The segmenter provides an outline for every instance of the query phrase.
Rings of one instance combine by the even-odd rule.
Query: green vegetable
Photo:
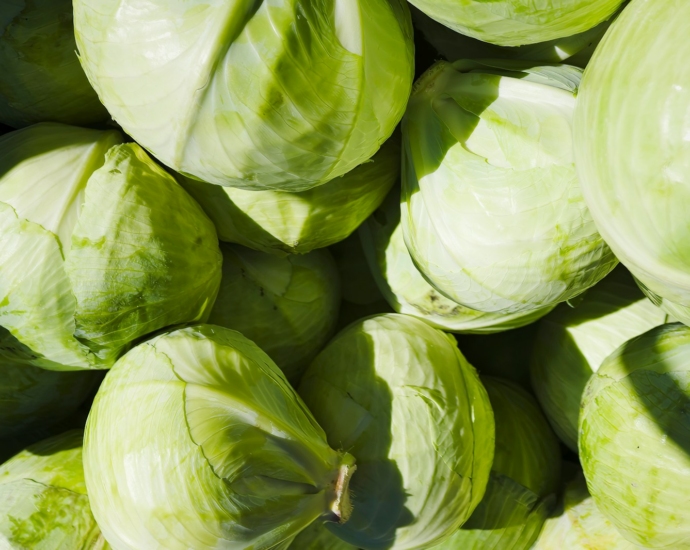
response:
[[[599,281],[615,266],[617,261],[597,231],[581,195],[572,155],[571,122],[581,70],[566,65],[531,67],[526,62],[508,61],[485,62],[459,61],[452,64],[440,61],[418,80],[403,121],[402,224],[406,245],[420,272],[441,294],[466,307],[481,311],[506,314],[531,311],[571,299]]]
[[[298,391],[325,431],[331,447],[346,449],[357,457],[358,469],[352,479],[353,514],[345,525],[327,524],[329,530],[351,544],[364,549],[408,549],[427,548],[449,536],[468,518],[483,496],[488,479],[494,450],[494,420],[487,395],[473,367],[464,359],[451,337],[412,317],[396,314],[376,316],[354,323],[337,335],[316,358],[302,378]]]
[[[359,234],[372,273],[381,292],[395,311],[417,317],[435,327],[448,331],[462,333],[491,333],[516,328],[533,322],[549,312],[553,306],[507,314],[499,313],[487,313],[467,308],[445,297],[427,282],[416,267],[404,242],[403,231],[400,221],[400,189],[393,189],[380,208],[360,227]]]
[[[72,20],[72,0],[3,0],[0,4],[0,63],[3,75],[0,79],[0,122],[19,128],[38,122],[50,121],[81,125],[91,124],[107,120],[109,116],[87,79],[77,57]]]
[[[102,132],[55,124],[39,124],[0,137],[0,233],[3,245],[0,249],[0,321],[12,336],[0,338],[0,355],[45,368],[56,369],[107,368],[132,341],[168,325],[206,319],[219,286],[221,257],[213,225],[192,198],[136,144],[118,144],[123,138],[117,131]]]
[[[579,425],[579,452],[588,487],[599,509],[629,541],[645,547],[682,549],[690,547],[690,512],[687,487],[690,480],[690,329],[680,324],[666,324],[652,329],[644,334],[625,343],[606,359],[589,381],[583,397]]]
[[[325,528],[322,524],[315,522],[310,525],[297,536],[290,547],[290,550],[358,550],[357,548],[338,538]]]
[[[484,497],[467,522],[449,538],[435,548],[439,550],[483,550],[490,548],[518,550],[531,548],[547,518],[555,505],[561,470],[561,457],[558,442],[533,397],[517,386],[499,378],[483,377],[482,381],[487,391],[494,414],[496,429],[496,447],[491,474]]]
[[[208,550],[222,547],[261,550],[283,543],[284,549],[298,532],[317,519],[346,521],[350,510],[347,482],[355,469],[353,456],[330,449],[324,433],[273,361],[251,341],[234,331],[211,325],[196,325],[159,336],[135,347],[116,363],[98,392],[87,425],[84,450],[86,482],[95,516],[106,538],[116,550],[148,550],[152,548]]]
[[[571,36],[592,29],[613,15],[625,0],[544,0],[537,2],[524,0],[436,0],[413,0],[413,4],[429,16],[455,31],[489,43],[505,46],[520,46],[526,44],[534,44]]]
[[[72,430],[38,443],[21,452],[0,467],[0,539],[3,548],[12,549],[59,550],[105,550],[110,548],[103,538],[91,511],[84,481],[84,473],[82,463],[82,446],[83,430]]]
[[[661,307],[680,321],[690,324],[690,226],[687,221],[687,212],[690,205],[690,157],[686,114],[690,106],[690,68],[686,62],[690,49],[690,39],[685,22],[690,16],[690,4],[681,0],[658,2],[635,0],[624,11],[598,48],[583,80],[574,122],[574,142],[578,170],[585,198],[602,235],[615,253],[641,283],[641,287]]]
[[[622,267],[617,269],[573,304],[563,304],[541,321],[531,361],[531,377],[534,390],[554,430],[568,447],[577,451],[577,437],[581,398],[588,381],[607,356],[628,340],[645,332],[650,329],[667,321],[667,315],[643,296],[628,273]]]
[[[639,547],[625,540],[609,521],[600,512],[588,492],[584,477],[580,474],[567,484],[561,505],[557,513],[546,521],[533,550],[635,550]]]
[[[223,255],[223,273],[219,294],[209,318],[209,323],[236,330],[257,344],[283,371],[290,381],[297,382],[303,371],[334,333],[340,302],[340,279],[335,265],[328,251],[318,250],[302,256],[293,255],[283,258],[233,245],[224,244],[221,248]]]
[[[205,182],[257,190],[304,191],[343,175],[371,157],[394,130],[404,112],[413,76],[413,45],[410,15],[404,0],[318,0],[279,0],[271,2],[204,0],[152,0],[142,7],[140,0],[74,0],[74,18],[76,39],[85,73],[115,120],[139,143],[172,169]]]
[[[55,372],[28,365],[0,361],[0,438],[6,438],[10,436],[20,436],[35,429],[56,424],[73,414],[95,386],[99,378],[96,372]]]
[[[346,174],[310,190],[294,193],[275,191],[254,191],[208,184],[180,176],[178,180],[201,205],[214,222],[221,240],[238,243],[254,249],[277,254],[301,254],[339,242],[351,234],[382,201],[386,194],[398,179],[400,170],[400,138],[396,132],[372,158]]]

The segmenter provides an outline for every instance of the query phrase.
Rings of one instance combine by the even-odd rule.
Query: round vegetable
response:
[[[578,172],[586,201],[602,235],[618,257],[641,283],[644,290],[663,308],[677,319],[690,325],[690,257],[687,253],[690,231],[687,214],[690,203],[690,142],[688,138],[690,123],[686,115],[690,106],[690,67],[686,62],[690,49],[690,37],[685,23],[690,16],[690,3],[679,0],[661,2],[633,1],[624,11],[600,45],[585,75],[578,99],[574,125],[574,141]]]
[[[223,255],[223,273],[219,293],[209,318],[210,323],[236,330],[257,344],[283,371],[290,381],[297,382],[305,368],[332,336],[337,322],[340,299],[340,280],[333,260],[326,250],[318,250],[302,256],[293,255],[283,258],[235,245],[224,244],[221,248]]]
[[[84,451],[86,481],[95,517],[109,543],[117,550],[148,550],[159,547],[168,550],[209,550],[221,547],[266,550],[282,543],[285,549],[294,536],[316,519],[346,521],[350,510],[347,484],[355,468],[352,455],[331,450],[321,429],[276,365],[253,343],[235,331],[211,325],[196,325],[159,336],[134,348],[116,363],[98,392],[87,424]]]
[[[304,191],[345,174],[372,156],[393,132],[404,111],[413,78],[413,47],[410,16],[404,0],[279,0],[271,2],[184,0],[151,0],[142,7],[140,0],[74,0],[74,19],[76,39],[85,73],[115,120],[139,143],[172,169],[206,182],[258,190]]]
[[[327,527],[346,542],[365,549],[400,549],[427,548],[449,536],[468,518],[483,496],[488,479],[494,450],[494,420],[487,395],[474,369],[463,357],[451,337],[412,317],[396,314],[376,316],[354,323],[337,335],[316,358],[302,378],[299,393],[325,431],[331,447],[346,449],[357,457],[358,469],[352,479],[353,514],[345,525],[328,523]]]
[[[403,121],[402,224],[406,245],[422,275],[440,292],[459,304],[480,311],[499,313],[529,312],[571,299],[602,279],[616,264],[615,258],[597,231],[581,195],[572,155],[571,122],[581,70],[566,65],[537,67],[518,61],[475,62],[459,61],[452,64],[440,61],[418,80]]]
[[[690,328],[677,323],[659,326],[638,337],[628,341],[607,358],[589,381],[583,397],[579,428],[579,453],[589,489],[598,507],[627,540],[644,547],[681,549],[690,547],[690,497],[687,490],[690,479]]]
[[[449,538],[435,548],[439,550],[484,550],[488,548],[502,548],[514,550],[526,550],[531,548],[547,518],[555,505],[561,470],[561,454],[557,439],[552,431],[533,397],[516,385],[498,378],[483,377],[482,381],[487,391],[494,414],[496,430],[496,449],[486,494],[467,522]]]
[[[107,120],[109,116],[88,81],[75,52],[76,48],[72,19],[72,0],[3,0],[0,4],[0,63],[3,73],[0,83],[0,122],[18,128],[39,122],[50,121],[81,125],[91,124]]]
[[[533,44],[571,36],[591,29],[612,16],[625,0],[548,0],[537,2],[529,0],[439,0],[412,0],[414,5],[431,17],[458,32],[491,43],[503,46],[520,46],[526,44]]]
[[[578,419],[582,394],[588,381],[607,356],[628,340],[645,332],[650,329],[667,321],[667,315],[644,297],[635,284],[631,276],[621,266],[585,294],[582,299],[572,304],[563,304],[540,322],[531,362],[531,380],[536,395],[556,433],[568,447],[577,452]]]
[[[447,331],[461,333],[493,333],[524,326],[537,320],[550,311],[553,306],[507,314],[482,312],[464,307],[441,294],[426,281],[415,265],[405,244],[400,219],[400,189],[393,189],[384,202],[360,228],[359,234],[372,273],[380,290],[392,308],[397,312],[411,315],[421,319],[433,326]]]
[[[108,368],[131,341],[169,325],[206,319],[218,289],[222,259],[213,225],[193,199],[135,143],[121,144],[122,135],[115,131],[103,132],[56,124],[39,124],[0,137],[0,271],[0,321],[14,338],[14,345],[1,341],[2,355],[13,355],[22,361],[49,369]]]
[[[342,241],[352,233],[382,201],[395,182],[399,179],[400,167],[400,137],[396,132],[372,158],[346,174],[310,190],[295,193],[276,191],[253,191],[204,183],[180,176],[178,180],[183,186],[201,205],[215,224],[221,240],[238,243],[254,249],[277,254],[301,254]]]
[[[83,430],[72,430],[30,446],[0,466],[0,539],[4,548],[14,549],[67,550],[81,549],[105,550],[110,548],[103,538],[91,511],[85,485],[82,461],[82,448]]]

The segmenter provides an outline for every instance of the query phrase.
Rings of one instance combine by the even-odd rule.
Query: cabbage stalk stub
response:
[[[579,453],[588,487],[598,507],[626,539],[643,547],[685,549],[690,548],[690,497],[687,490],[690,479],[690,328],[678,323],[659,326],[625,343],[609,356],[590,380],[584,393],[579,424]]]
[[[304,191],[346,173],[372,156],[391,134],[403,114],[413,78],[413,50],[411,21],[405,0],[283,0],[269,1],[239,0],[152,0],[143,4],[138,0],[75,0],[74,5],[75,34],[84,70],[110,114],[135,140],[176,171],[210,183],[260,190]]]
[[[238,332],[212,325],[196,325],[156,337],[132,349],[116,363],[97,394],[86,428],[84,465],[87,485],[94,513],[108,542],[117,550],[153,550],[272,549],[277,545],[285,549],[294,536],[315,520],[346,521],[350,510],[347,484],[355,468],[353,456],[330,449],[324,433],[277,366],[257,346]]]
[[[352,479],[353,514],[344,525],[326,523],[332,532],[355,547],[374,550],[429,548],[451,534],[466,520],[482,498],[488,480],[494,449],[494,419],[487,395],[473,367],[464,359],[451,337],[410,316],[390,314],[374,316],[354,323],[339,333],[315,359],[302,378],[298,391],[325,432],[332,447],[347,449],[357,458],[357,470]]]
[[[418,80],[403,121],[402,204],[402,224],[405,243],[420,272],[437,290],[459,304],[480,311],[499,313],[525,312],[550,306],[578,295],[604,277],[618,263],[595,227],[579,188],[572,152],[571,126],[576,92],[583,71],[566,65],[534,67],[527,62],[503,61],[437,63]]]
[[[584,195],[599,230],[616,255],[641,283],[644,291],[677,320],[690,324],[690,227],[687,214],[690,207],[690,119],[687,115],[690,105],[690,67],[686,61],[690,53],[690,39],[686,23],[690,17],[690,3],[680,0],[658,1],[635,0],[627,7],[601,43],[588,68],[579,95],[574,124],[574,143],[578,170]]]

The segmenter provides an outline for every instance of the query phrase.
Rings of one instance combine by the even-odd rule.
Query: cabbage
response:
[[[222,279],[218,296],[209,318],[209,323],[236,330],[257,344],[282,369],[289,381],[298,381],[304,369],[332,336],[337,322],[340,299],[340,280],[333,260],[326,250],[318,250],[302,256],[293,255],[283,258],[235,245],[224,244],[221,248],[223,255]]]
[[[625,0],[541,0],[537,2],[530,0],[453,0],[413,0],[413,4],[429,16],[455,31],[489,43],[505,46],[516,46],[539,43],[572,36],[589,30],[611,17]]]
[[[214,222],[221,240],[238,243],[254,249],[276,254],[301,254],[342,241],[356,229],[382,201],[399,176],[400,166],[400,139],[396,132],[372,158],[346,174],[313,189],[297,193],[274,191],[253,191],[202,183],[180,175],[178,179],[183,186],[200,204]]]
[[[629,541],[645,547],[682,549],[690,547],[690,511],[687,488],[690,481],[690,433],[688,419],[690,408],[690,327],[676,323],[659,326],[625,343],[609,356],[590,380],[584,392],[579,423],[579,453],[589,490],[599,509]]]
[[[463,333],[493,333],[515,328],[532,323],[549,312],[553,306],[527,311],[508,314],[496,313],[487,313],[467,308],[447,298],[434,289],[424,278],[417,269],[404,242],[402,227],[400,223],[400,189],[394,189],[388,196],[381,207],[360,227],[359,234],[372,273],[381,292],[395,311],[417,317],[437,328],[452,332]]]
[[[482,377],[482,381],[487,391],[494,414],[496,430],[496,448],[490,477],[484,497],[467,522],[449,538],[435,548],[439,550],[484,550],[488,548],[504,548],[514,550],[529,549],[538,536],[543,524],[555,505],[561,470],[560,449],[556,438],[533,397],[513,383],[498,378]]]
[[[324,433],[273,361],[251,341],[235,331],[211,325],[197,325],[158,336],[132,349],[115,364],[98,392],[87,423],[84,447],[85,475],[93,512],[108,542],[117,550],[249,548],[263,550],[281,544],[284,549],[296,534],[315,520],[346,521],[350,511],[348,481],[355,469],[353,456],[330,449]]]
[[[171,324],[206,319],[219,286],[221,257],[213,225],[193,199],[136,144],[119,144],[123,137],[116,131],[103,132],[55,124],[39,124],[0,137],[0,233],[3,244],[0,251],[0,323],[11,333],[12,339],[0,338],[0,355],[50,369],[108,368],[131,341]]]
[[[81,125],[96,123],[106,120],[109,116],[88,81],[78,61],[72,21],[72,0],[3,0],[0,4],[0,63],[3,73],[0,83],[0,122],[19,128],[38,122],[50,121]]]
[[[172,169],[206,182],[258,190],[304,191],[344,174],[371,157],[394,130],[405,109],[413,76],[413,48],[410,16],[404,0],[276,0],[268,3],[243,0],[151,0],[142,5],[139,0],[74,0],[74,19],[76,39],[85,73],[115,120],[139,143]]]
[[[643,296],[628,273],[622,268],[618,268],[574,304],[563,304],[541,321],[531,361],[531,376],[533,388],[554,430],[568,447],[577,451],[577,437],[581,398],[587,382],[606,357],[622,344],[654,327],[667,322],[667,315]]]
[[[422,275],[441,293],[461,305],[481,311],[506,314],[531,311],[571,299],[602,279],[615,265],[617,261],[597,231],[581,195],[572,156],[571,121],[581,70],[567,66],[530,67],[523,62],[460,62],[439,62],[418,80],[403,122],[402,225],[406,245]]]
[[[563,500],[557,513],[546,521],[533,550],[635,550],[640,548],[624,539],[608,520],[600,512],[588,492],[584,477],[580,472],[577,477],[569,482],[566,486]]]
[[[38,443],[19,453],[0,467],[0,545],[8,549],[65,550],[85,549],[92,550],[105,550],[110,548],[103,538],[91,511],[84,481],[84,473],[82,463],[82,430],[72,430]]]
[[[690,47],[690,39],[685,22],[690,16],[690,3],[679,0],[662,2],[632,1],[602,42],[593,58],[583,81],[574,123],[574,142],[578,170],[585,198],[600,231],[615,253],[641,283],[644,290],[664,309],[680,321],[690,324],[690,257],[687,253],[690,230],[687,221],[687,212],[690,205],[690,157],[686,114],[690,105],[690,69],[686,62]]]
[[[357,548],[338,538],[325,528],[322,524],[315,522],[310,525],[297,536],[289,547],[292,550],[358,550]]]
[[[337,335],[316,358],[303,376],[298,391],[326,433],[331,447],[346,449],[356,457],[358,470],[352,478],[353,513],[346,524],[326,523],[329,530],[352,545],[369,550],[427,548],[449,536],[468,518],[483,496],[488,479],[494,450],[494,420],[487,394],[474,369],[462,356],[451,337],[412,317],[396,314],[371,317],[352,324]]]

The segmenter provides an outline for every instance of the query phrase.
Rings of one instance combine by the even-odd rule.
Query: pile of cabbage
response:
[[[675,0],[204,0],[2,0],[0,12],[0,548],[15,550],[577,550],[690,549],[690,113],[690,1]]]

